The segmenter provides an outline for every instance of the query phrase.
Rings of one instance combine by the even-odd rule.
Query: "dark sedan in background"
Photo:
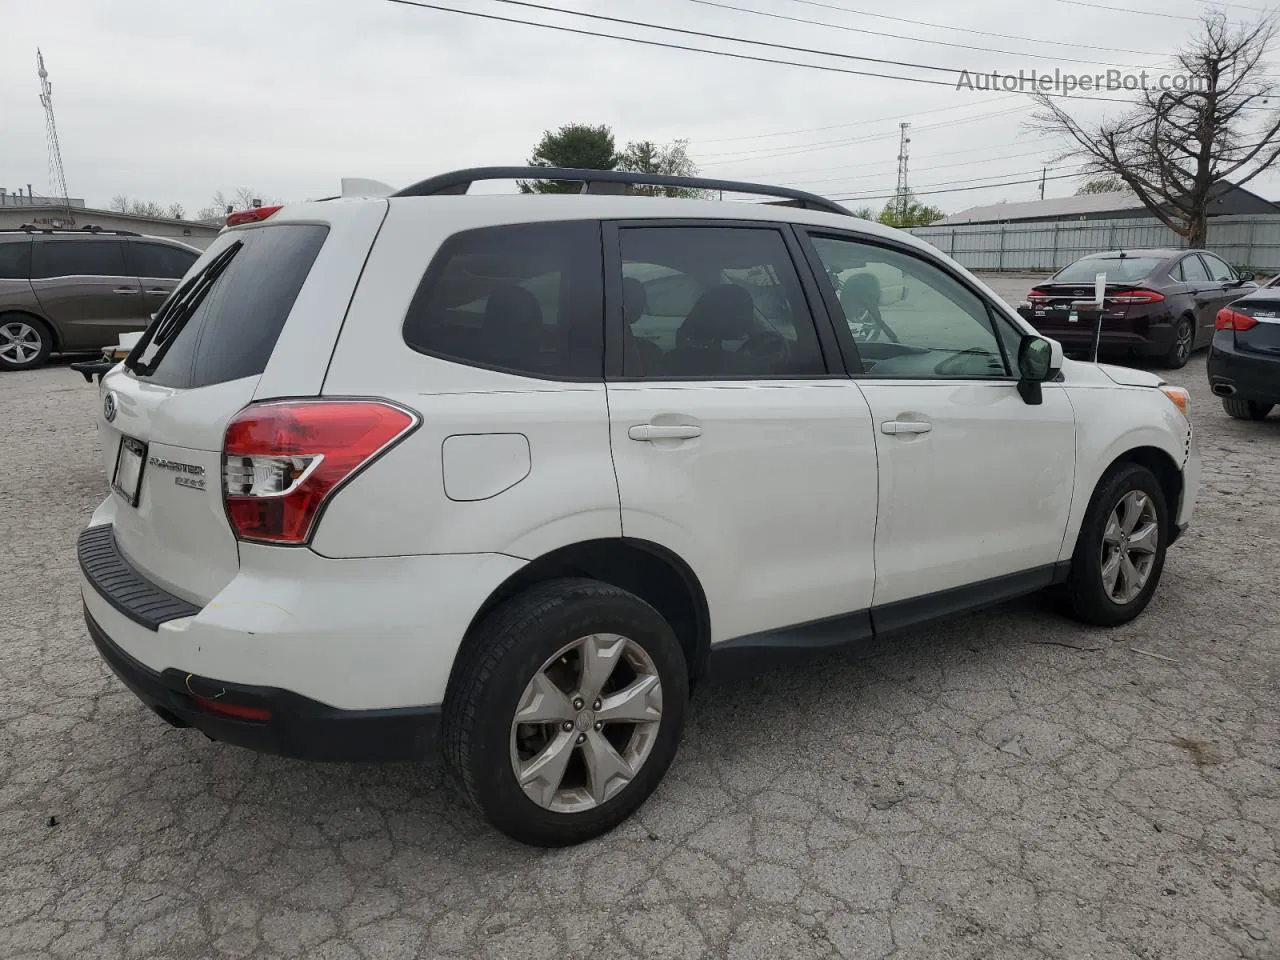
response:
[[[1279,276],[1265,286],[1234,302],[1219,312],[1207,364],[1208,377],[1212,391],[1222,399],[1224,408],[1230,416],[1240,419],[1263,420],[1280,401],[1280,286],[1276,285]]]
[[[1018,307],[1019,313],[1044,335],[1059,340],[1068,354],[1091,354],[1094,335],[1093,316],[1073,309],[1072,302],[1095,299],[1095,275],[1105,272],[1106,278],[1099,353],[1125,352],[1156,359],[1169,368],[1183,367],[1193,351],[1213,340],[1216,315],[1226,304],[1258,290],[1252,274],[1240,273],[1219,257],[1206,251],[1157,249],[1102,252],[1079,259],[1030,291],[1026,302]]]

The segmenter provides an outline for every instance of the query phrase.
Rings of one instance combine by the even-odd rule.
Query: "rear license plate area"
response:
[[[143,470],[146,458],[146,444],[131,437],[121,436],[111,487],[124,498],[133,507],[138,507]]]

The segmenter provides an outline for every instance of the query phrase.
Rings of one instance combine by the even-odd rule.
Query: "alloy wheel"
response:
[[[1185,319],[1179,324],[1177,332],[1176,354],[1178,361],[1184,363],[1190,358],[1194,336],[1194,330],[1190,322]]]
[[[636,642],[617,634],[595,634],[572,641],[546,661],[527,685],[519,701],[511,724],[510,755],[513,772],[524,793],[542,808],[559,813],[580,813],[607,802],[635,778],[653,750],[662,717],[662,684],[652,658]]]
[[[0,357],[19,365],[28,363],[38,356],[43,346],[43,340],[39,331],[29,324],[22,321],[10,321],[0,326]]]
[[[1103,534],[1101,568],[1104,589],[1112,601],[1121,605],[1129,604],[1140,594],[1150,578],[1155,563],[1159,541],[1159,523],[1154,500],[1141,490],[1131,490],[1122,497],[1110,514]]]

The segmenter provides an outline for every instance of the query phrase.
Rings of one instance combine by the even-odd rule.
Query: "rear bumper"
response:
[[[85,608],[87,630],[101,656],[127,688],[165,720],[177,727],[193,727],[215,740],[271,754],[313,761],[391,761],[420,759],[432,753],[437,742],[440,714],[439,706],[359,711],[337,709],[287,690],[230,683],[189,674],[170,667],[157,673],[132,657],[109,638]],[[269,720],[234,719],[211,712],[210,702],[243,707],[269,714]]]
[[[444,555],[331,560],[306,550],[242,544],[240,570],[222,590],[203,604],[173,596],[150,580],[115,540],[108,502],[79,539],[81,590],[91,635],[103,658],[138,696],[170,720],[198,728],[217,739],[273,753],[312,759],[360,760],[410,758],[430,749],[430,732],[444,700],[456,653],[475,613],[494,590],[525,562],[502,555]],[[230,718],[211,711],[204,698],[270,712],[269,721]]]
[[[1139,322],[1146,332],[1137,332],[1133,318],[1105,317],[1103,323],[1099,344],[1100,352],[1133,351],[1142,355],[1161,356],[1167,354],[1173,346],[1175,333],[1173,323],[1149,322],[1144,318]],[[1046,322],[1046,318],[1036,316],[1033,309],[1018,307],[1018,313],[1040,333],[1060,342],[1067,353],[1092,352],[1094,340],[1093,322],[1091,318],[1083,318],[1077,323],[1064,325],[1060,321]]]
[[[1207,368],[1209,383],[1215,394],[1233,396],[1243,399],[1275,404],[1280,403],[1280,356],[1273,358],[1242,353],[1236,350],[1229,331],[1225,337],[1220,333],[1216,334],[1208,357]]]

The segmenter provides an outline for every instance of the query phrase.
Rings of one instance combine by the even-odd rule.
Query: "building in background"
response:
[[[930,226],[948,226],[964,224],[999,224],[1037,221],[1046,223],[1145,218],[1156,220],[1133,192],[1126,190],[1024,202],[1004,203],[974,207],[949,216]],[[1280,207],[1248,190],[1225,181],[1219,181],[1211,191],[1208,212],[1209,217],[1244,215],[1280,215]]]
[[[94,227],[108,230],[134,232],[141,235],[172,238],[202,249],[206,249],[217,235],[223,224],[161,217],[140,216],[86,207],[84,199],[63,199],[33,195],[29,186],[26,193],[0,188],[0,229],[15,229],[27,226],[49,229],[80,229]]]

